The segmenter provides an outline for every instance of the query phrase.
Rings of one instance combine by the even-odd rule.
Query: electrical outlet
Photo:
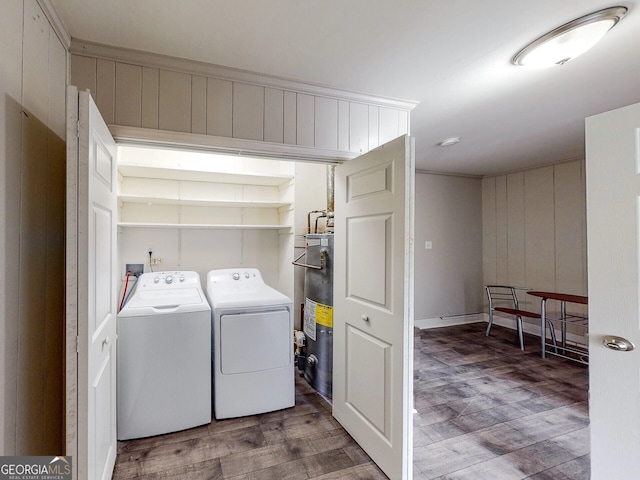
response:
[[[138,277],[143,274],[144,268],[144,264],[126,264],[125,267],[125,276],[127,271],[128,272],[132,275]]]
[[[163,261],[161,257],[153,257],[151,258],[150,259],[150,264],[153,265],[158,265],[162,264],[162,260]]]

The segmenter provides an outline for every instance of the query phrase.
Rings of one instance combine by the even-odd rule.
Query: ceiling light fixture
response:
[[[450,137],[438,143],[439,146],[446,147],[454,145],[460,142],[461,138],[462,137]]]
[[[600,41],[609,30],[615,26],[618,22],[628,11],[627,7],[617,6],[597,11],[574,20],[555,29],[539,38],[518,52],[512,59],[512,64],[529,67],[542,68],[554,65],[562,65],[584,53]]]

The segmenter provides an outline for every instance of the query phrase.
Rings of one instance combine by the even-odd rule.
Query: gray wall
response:
[[[0,277],[0,452],[4,455],[44,455],[63,452],[64,239],[65,159],[65,89],[67,73],[67,51],[36,0],[4,0],[0,17],[0,230],[0,263],[3,267]]]
[[[480,179],[420,173],[416,173],[415,240],[415,320],[471,314],[481,311],[483,299],[482,284],[482,183]],[[431,241],[433,249],[425,250],[425,241]]]

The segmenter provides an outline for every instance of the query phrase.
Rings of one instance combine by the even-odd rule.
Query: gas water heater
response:
[[[303,328],[307,341],[307,361],[304,376],[308,383],[316,389],[321,394],[331,398],[332,394],[333,348],[333,285],[334,239],[333,234],[307,234],[306,239],[306,264],[304,292],[305,296]]]

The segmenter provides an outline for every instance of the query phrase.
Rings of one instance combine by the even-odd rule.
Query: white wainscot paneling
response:
[[[379,140],[379,107],[370,105],[368,107],[369,124],[368,149],[371,150],[375,148],[382,143]]]
[[[115,124],[140,127],[142,124],[142,67],[120,63],[116,63],[116,82],[115,86],[116,90],[115,103]]]
[[[264,136],[264,87],[234,82],[233,87],[233,137],[238,138],[254,140],[263,140]]]
[[[482,197],[483,219],[483,280],[484,284],[497,284],[497,251],[496,226],[497,222],[496,215],[496,198],[495,177],[482,179]]]
[[[369,113],[368,106],[365,104],[350,102],[349,131],[349,149],[351,152],[364,153],[368,151],[369,147]]]
[[[284,94],[284,131],[283,135],[285,144],[293,145],[297,145],[297,96],[295,92],[285,91]]]
[[[183,73],[164,70],[160,70],[159,81],[159,129],[164,130],[183,132],[191,132],[191,110],[192,88],[191,75]]]
[[[338,149],[338,101],[334,99],[319,97],[315,97],[315,147],[320,148],[334,150]]]
[[[555,291],[555,241],[554,198],[553,166],[530,170],[525,172],[525,218],[526,254],[526,281],[528,287]]]
[[[232,137],[233,98],[233,83],[229,81],[212,78],[207,78],[207,134],[212,135],[226,137]]]
[[[207,79],[201,76],[193,75],[192,80],[191,116],[191,133],[206,134],[207,122]]]
[[[143,67],[142,74],[142,104],[141,123],[142,127],[157,129],[159,121],[158,101],[159,89],[159,70],[155,68]]]
[[[97,75],[96,59],[94,58],[77,55],[72,55],[71,60],[71,84],[77,86],[79,91],[90,90],[94,98],[96,94],[96,73]]]
[[[314,96],[303,94],[297,94],[296,115],[297,145],[308,146],[314,146],[315,124],[315,115],[314,113],[315,107]]]
[[[265,88],[265,115],[264,136],[264,140],[268,142],[283,143],[284,139],[284,94],[283,90],[270,88]]]
[[[391,140],[400,136],[399,114],[400,112],[396,109],[381,107],[379,109],[379,144],[381,145]]]
[[[507,175],[507,203],[508,235],[507,239],[508,249],[507,255],[508,269],[507,275],[509,284],[517,286],[526,286],[525,247],[526,240],[525,233],[524,178],[524,172]]]
[[[505,175],[496,177],[495,181],[496,207],[496,248],[497,256],[496,260],[497,276],[497,284],[509,284],[508,273],[508,223],[507,210],[508,206],[507,193],[507,180]]]
[[[113,124],[115,121],[115,94],[116,79],[115,68],[116,62],[98,58],[96,67],[97,69],[97,74],[95,98],[95,102],[106,124]]]

